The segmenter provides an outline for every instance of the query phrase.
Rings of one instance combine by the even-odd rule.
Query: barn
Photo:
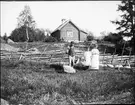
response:
[[[68,20],[62,19],[62,24],[51,33],[51,36],[56,38],[57,40],[61,40],[69,42],[73,41],[76,42],[82,42],[86,40],[87,36],[87,32],[86,32],[82,30],[77,26],[70,20]]]

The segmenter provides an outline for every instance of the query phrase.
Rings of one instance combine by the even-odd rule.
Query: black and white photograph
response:
[[[8,0],[6,1],[0,1],[0,41],[0,63],[1,87],[0,85],[1,93],[1,105],[82,105],[105,104],[135,104],[135,38],[135,1],[133,0],[86,0],[69,0],[65,0],[28,1],[16,1]]]

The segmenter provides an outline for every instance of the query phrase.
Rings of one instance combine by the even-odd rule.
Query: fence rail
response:
[[[33,48],[31,48],[25,52],[14,52],[4,51],[4,50],[0,52],[1,56],[1,59],[14,59],[19,60],[23,59],[31,61],[47,62],[50,63],[68,63],[68,55],[66,53],[66,45],[64,44],[59,44],[53,43],[55,44],[48,44],[40,45],[34,48],[38,49],[39,52],[34,52],[30,50]],[[135,56],[121,56],[123,57],[116,55],[112,55],[108,53],[109,54],[105,53],[106,54],[102,53],[101,53],[100,56],[100,63],[107,64],[112,64],[110,63],[115,62],[120,63],[121,59],[124,63],[124,60],[130,60],[130,63],[135,63]],[[75,47],[76,56],[80,57],[83,56],[85,45],[83,44],[76,44]]]

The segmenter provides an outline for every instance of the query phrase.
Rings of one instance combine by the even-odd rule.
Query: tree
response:
[[[43,29],[36,28],[35,31],[36,32],[35,37],[35,41],[44,41],[45,37],[45,30]]]
[[[116,33],[110,33],[102,39],[104,40],[102,41],[107,41],[112,43],[117,44],[122,40],[122,36]]]
[[[55,38],[51,36],[47,36],[44,41],[45,42],[57,42],[59,41]]]
[[[125,36],[134,36],[135,28],[134,29],[135,25],[135,1],[133,0],[122,0],[121,4],[122,2],[122,4],[118,6],[118,10],[116,11],[120,11],[124,13],[121,15],[121,16],[122,19],[120,20],[113,21],[111,22],[118,25],[117,30],[119,30],[121,34],[123,34]]]
[[[86,32],[88,33],[87,37],[87,41],[90,41],[94,39],[94,37],[93,33],[89,31],[90,32]]]
[[[24,8],[24,10],[22,11],[17,19],[18,19],[18,28],[22,27],[22,26],[26,27],[26,32],[27,40],[25,41],[29,41],[29,32],[28,34],[29,30],[28,31],[29,28],[34,29],[35,27],[35,21],[34,21],[32,16],[31,13],[30,7],[26,5]]]
[[[91,41],[95,38],[92,36],[88,35],[87,37],[87,41]]]
[[[18,24],[18,28],[22,26],[27,26],[31,28],[35,28],[35,21],[34,21],[32,16],[31,13],[30,7],[26,5],[24,8],[24,10],[20,13],[18,19],[17,17],[18,22],[17,26]]]
[[[118,10],[116,11],[120,11],[124,14],[120,15],[121,16],[121,20],[112,21],[112,23],[117,25],[119,26],[115,29],[119,30],[119,34],[122,36],[127,36],[132,37],[131,41],[131,45],[134,49],[135,34],[135,0],[122,0],[121,3],[122,4],[118,6]]]
[[[9,37],[11,39],[15,42],[25,42],[27,40],[26,31],[26,26],[21,26],[21,27],[14,29]],[[36,34],[34,30],[29,27],[27,27],[29,31],[29,42],[31,42],[35,41],[35,36]]]
[[[45,33],[47,34],[44,35],[49,36],[50,36],[52,31],[49,29],[45,29]]]
[[[100,37],[99,35],[97,39],[98,41],[99,42],[105,41],[104,40],[104,38],[109,35],[109,32],[105,31],[101,31],[103,32],[100,32]]]

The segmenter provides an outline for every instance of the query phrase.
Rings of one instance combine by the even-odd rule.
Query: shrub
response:
[[[57,42],[57,39],[51,36],[47,36],[44,40],[44,42]]]

